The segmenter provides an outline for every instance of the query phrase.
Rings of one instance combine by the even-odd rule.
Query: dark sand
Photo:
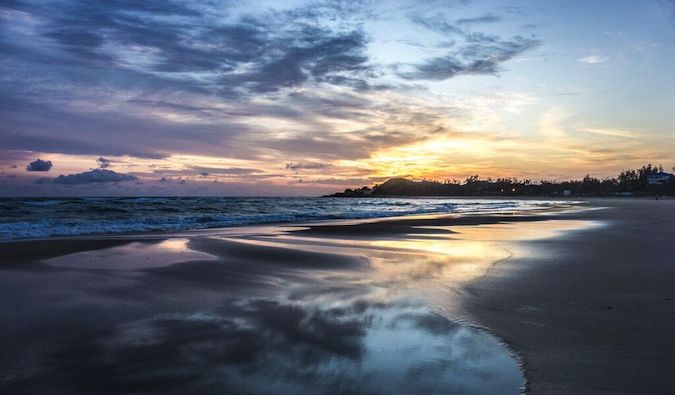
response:
[[[515,393],[522,380],[494,339],[461,323],[483,327],[507,343],[522,361],[529,394],[675,393],[675,223],[675,200],[592,200],[589,205],[606,209],[512,216],[501,215],[400,219],[353,224],[232,230],[163,235],[58,239],[0,244],[0,393],[239,393],[236,388],[267,393],[362,393]],[[411,348],[393,350],[383,339],[392,339]],[[503,372],[503,377],[485,376],[486,372]]]

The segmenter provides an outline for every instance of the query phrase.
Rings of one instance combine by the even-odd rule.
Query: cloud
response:
[[[397,72],[403,78],[413,80],[443,80],[455,77],[459,75],[480,74],[488,74],[497,75],[501,70],[501,64],[523,53],[536,47],[541,43],[537,40],[525,38],[518,36],[509,40],[489,39],[485,41],[479,39],[460,48],[444,56],[435,57],[418,64],[411,65],[412,70]]]
[[[42,184],[80,185],[83,184],[99,183],[120,182],[136,180],[136,176],[125,174],[115,172],[111,170],[101,169],[94,169],[94,170],[73,174],[63,175],[53,178],[43,178],[38,180],[37,183]]]
[[[454,34],[462,36],[466,34],[463,29],[451,23],[440,13],[430,17],[426,17],[416,13],[409,14],[409,18],[412,23],[423,28],[442,34]]]
[[[16,163],[32,161],[35,157],[34,153],[29,151],[17,150],[7,150],[0,148],[0,162],[0,166],[8,166],[14,168],[18,167]],[[0,143],[0,147],[3,146]]]
[[[478,17],[466,18],[458,19],[457,22],[458,25],[469,25],[487,23],[493,23],[501,21],[501,17],[497,16],[493,14],[485,14],[485,15]]]
[[[99,166],[99,168],[104,169],[110,167],[111,167],[111,162],[110,160],[103,157],[100,157],[96,160]]]
[[[211,174],[216,175],[248,175],[252,174],[265,173],[265,171],[257,169],[251,168],[231,167],[221,168],[217,167],[197,166],[190,166],[190,169],[194,170],[198,172],[202,175],[207,175]]]
[[[340,31],[320,22],[324,16],[320,10],[312,10],[310,6],[281,11],[262,12],[257,15],[247,14],[232,18],[209,18],[211,13],[217,15],[220,11],[217,4],[194,7],[184,3],[168,2],[162,6],[152,7],[135,2],[105,2],[93,7],[83,3],[53,5],[33,4],[33,10],[38,9],[49,16],[45,25],[45,39],[70,56],[62,60],[80,66],[98,66],[104,64],[162,79],[170,85],[207,91],[227,97],[240,96],[249,93],[272,92],[283,88],[297,86],[311,80],[340,85],[344,80],[335,77],[367,71],[366,36],[357,26]]]
[[[5,133],[0,133],[0,147],[38,152],[46,156],[51,152],[87,156],[91,159],[130,156],[164,160],[176,154],[227,159],[227,160],[195,159],[191,164],[226,164],[241,167],[189,167],[176,155],[171,160],[175,172],[141,173],[147,161],[139,161],[136,177],[172,177],[172,184],[145,183],[158,188],[178,184],[178,176],[190,176],[187,188],[204,181],[204,176],[252,183],[263,176],[279,186],[299,171],[308,186],[314,177],[360,177],[339,166],[323,171],[328,162],[358,160],[363,163],[349,165],[373,172],[369,158],[384,147],[411,143],[436,130],[459,128],[472,116],[451,108],[428,109],[438,104],[418,101],[410,93],[427,89],[425,84],[400,80],[442,80],[465,74],[499,74],[506,61],[538,44],[532,36],[514,37],[481,33],[482,23],[499,23],[501,15],[475,14],[474,18],[446,19],[440,14],[430,17],[420,14],[414,26],[428,31],[414,37],[428,47],[414,49],[422,57],[402,57],[408,63],[393,71],[390,59],[375,57],[382,50],[384,36],[364,19],[368,14],[351,1],[291,3],[272,2],[264,7],[247,6],[246,2],[223,3],[219,1],[198,4],[182,1],[154,5],[126,1],[97,3],[94,7],[85,2],[26,0],[11,6],[25,18],[4,18],[3,21],[11,25],[11,40],[0,40],[3,56],[3,69],[9,73],[1,82],[0,118],[7,121]],[[406,17],[406,10],[396,10],[396,24]],[[424,11],[439,9],[438,4],[415,8]],[[100,162],[100,169],[111,167]],[[445,47],[434,45],[438,39]],[[409,33],[409,25],[401,33]]]
[[[537,124],[539,133],[548,137],[555,138],[561,138],[566,136],[566,124],[573,115],[567,108],[559,106],[555,106],[544,112],[540,117]]]
[[[578,61],[579,62],[587,64],[599,64],[607,62],[609,59],[609,57],[595,54],[591,55],[590,55],[577,59]]]
[[[433,57],[419,63],[401,64],[394,68],[399,77],[410,80],[444,80],[461,75],[478,74],[488,74],[497,75],[501,70],[501,65],[505,62],[540,45],[540,41],[534,38],[528,38],[518,35],[505,39],[497,35],[474,32],[462,29],[461,25],[470,25],[474,23],[499,21],[498,17],[491,15],[474,18],[467,18],[460,20],[455,24],[450,23],[440,14],[429,17],[425,17],[418,15],[411,15],[410,19],[413,23],[426,29],[445,36],[452,34],[462,40],[460,44],[453,44],[451,51],[444,55]]]
[[[65,1],[43,2],[27,0],[6,5],[7,16],[19,15],[23,18],[3,18],[11,27],[12,40],[0,40],[0,49],[3,53],[3,94],[0,98],[0,116],[6,123],[8,131],[0,136],[0,148],[81,155],[128,156],[160,159],[176,152],[249,159],[261,153],[255,145],[244,146],[237,141],[237,137],[265,128],[250,121],[255,116],[285,117],[297,123],[309,122],[322,115],[334,117],[340,115],[341,108],[324,107],[308,102],[285,106],[286,95],[297,91],[313,92],[317,88],[364,92],[385,87],[373,82],[374,70],[368,56],[369,37],[361,22],[368,14],[368,7],[350,2],[317,2],[284,9],[254,7],[218,2],[195,5],[189,2],[167,1],[153,6],[129,1],[104,2],[93,6],[87,3]],[[200,137],[186,140],[186,135]]]
[[[584,128],[578,130],[585,132],[604,136],[624,138],[636,138],[645,137],[645,134],[633,131],[626,130],[622,129],[604,128]]]
[[[285,164],[286,169],[295,171],[299,170],[310,169],[321,169],[332,166],[326,163],[310,162],[290,162]]]
[[[51,161],[48,161],[42,160],[38,158],[37,160],[29,163],[26,168],[26,171],[33,172],[47,172],[51,169],[53,165]]]
[[[358,30],[345,33],[331,31],[314,27],[304,29],[293,38],[299,45],[282,49],[281,55],[269,60],[261,62],[249,73],[242,75],[237,74],[234,78],[224,77],[223,83],[239,82],[244,84],[252,93],[262,93],[275,91],[281,88],[298,86],[310,80],[339,85],[362,85],[362,88],[367,88],[367,82],[363,79],[345,77],[342,73],[357,74],[368,70],[367,64],[368,59],[365,53],[367,39],[364,32]]]
[[[165,158],[169,155],[159,153],[151,149],[136,148],[126,144],[115,144],[113,140],[119,140],[119,135],[110,130],[110,142],[90,141],[86,138],[71,138],[29,134],[12,134],[0,135],[0,148],[11,150],[28,150],[42,152],[54,152],[70,154],[86,154],[99,153],[117,156],[129,155],[142,158],[159,159]],[[32,123],[49,120],[40,117],[48,118],[54,116],[59,118],[59,125],[66,129],[66,125],[76,129],[80,127],[90,127],[88,122],[81,122],[82,119],[62,123],[69,115],[57,112],[46,111],[34,117]],[[15,114],[10,114],[8,119],[15,121],[19,125],[23,126],[24,120],[17,119]],[[104,115],[99,114],[98,122],[104,124],[108,121]],[[100,125],[99,131],[109,131],[105,125]]]

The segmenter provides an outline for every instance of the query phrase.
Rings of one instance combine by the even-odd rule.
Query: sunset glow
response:
[[[671,1],[607,1],[560,3],[521,1],[508,8],[481,1],[420,4],[403,0],[387,2],[259,2],[254,5],[216,1],[198,7],[188,2],[167,2],[163,7],[136,8],[115,2],[96,10],[59,0],[51,2],[18,2],[0,6],[3,45],[0,144],[0,189],[4,195],[85,194],[137,194],[316,195],[355,186],[372,185],[393,177],[420,179],[463,179],[471,175],[561,180],[591,175],[601,178],[650,162],[670,167],[675,146],[674,136],[675,80],[671,71],[675,54],[675,7]],[[99,156],[108,161],[105,169],[132,176],[134,181],[119,183],[62,185],[40,180],[97,169]],[[26,165],[40,157],[54,164],[45,172],[26,172]]]

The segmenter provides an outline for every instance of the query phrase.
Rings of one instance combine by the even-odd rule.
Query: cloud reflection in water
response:
[[[9,320],[33,323],[31,339],[40,338],[47,346],[35,351],[36,368],[5,377],[0,385],[8,393],[94,393],[343,394],[509,394],[519,394],[523,379],[515,360],[498,340],[487,333],[449,320],[428,308],[442,299],[447,307],[450,286],[472,280],[507,252],[487,237],[497,226],[474,234],[450,232],[436,235],[407,235],[404,240],[331,239],[285,236],[255,238],[211,238],[175,239],[159,243],[131,243],[102,250],[75,253],[44,261],[59,270],[44,279],[51,282],[40,292],[58,288],[62,299],[53,309],[33,305],[23,296],[14,297],[31,308],[15,310]],[[12,273],[26,283],[17,290],[28,292],[34,275]],[[87,287],[60,287],[67,280]],[[53,330],[66,322],[65,330]]]
[[[385,300],[381,289],[336,289],[331,295],[318,288],[301,290],[290,298],[254,298],[243,300],[228,300],[212,311],[168,314],[118,324],[110,327],[90,328],[72,335],[56,349],[49,353],[43,371],[27,380],[13,383],[12,393],[49,391],[55,393],[182,393],[191,392],[285,394],[370,394],[453,393],[492,394],[510,388],[512,393],[517,393],[522,379],[513,359],[494,338],[478,330],[454,323],[427,310],[419,300],[400,296]],[[323,293],[321,303],[315,303],[313,297]]]

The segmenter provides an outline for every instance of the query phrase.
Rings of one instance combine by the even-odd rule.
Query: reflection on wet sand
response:
[[[381,282],[385,279],[399,283],[430,280],[449,286],[455,287],[475,279],[483,275],[493,263],[511,256],[519,250],[507,242],[541,239],[559,236],[565,232],[599,226],[600,224],[588,221],[572,220],[545,220],[535,221],[465,226],[414,226],[399,237],[381,238],[364,238],[360,237],[333,239],[292,232],[267,236],[251,236],[239,239],[222,237],[222,239],[259,246],[290,248],[311,252],[334,253],[338,250],[340,254],[367,257],[371,268],[376,269],[365,281],[370,283],[374,281]],[[434,233],[417,233],[424,230],[432,230]]]
[[[287,394],[309,393],[314,394],[400,394],[423,393],[433,394],[464,393],[479,394],[516,393],[521,384],[521,376],[511,357],[493,337],[472,328],[456,324],[427,310],[419,301],[404,298],[386,299],[347,289],[335,292],[336,298],[328,303],[329,296],[315,289],[298,299],[261,298],[226,300],[210,311],[195,311],[187,313],[168,313],[104,327],[84,328],[65,337],[56,348],[45,356],[45,361],[38,373],[7,386],[11,393],[147,393],[180,393],[191,392]],[[322,303],[316,304],[307,296],[315,292],[323,294]]]
[[[116,270],[137,270],[148,268],[167,266],[177,263],[196,260],[213,259],[212,255],[190,249],[188,245],[189,240],[185,238],[173,238],[155,242],[134,242],[101,250],[85,251],[45,260],[44,263],[49,265],[87,269]]]
[[[160,242],[136,241],[103,249],[78,252],[43,260],[54,269],[47,272],[4,270],[0,282],[1,296],[10,303],[3,317],[1,345],[9,357],[0,366],[0,388],[10,393],[145,393],[378,394],[519,393],[524,381],[515,360],[499,341],[487,333],[439,315],[433,298],[453,298],[443,290],[477,278],[492,264],[512,253],[498,239],[524,240],[586,225],[548,222],[440,228],[433,233],[418,233],[416,227],[398,238],[324,238],[305,233],[277,232],[268,236],[171,238]],[[44,306],[30,300],[45,300]]]
[[[521,223],[508,223],[490,224],[460,227],[424,226],[419,228],[426,229],[446,230],[453,231],[452,239],[459,240],[502,241],[519,241],[550,238],[559,236],[566,232],[571,231],[591,228],[601,226],[599,222],[576,220],[544,220],[535,222]]]

